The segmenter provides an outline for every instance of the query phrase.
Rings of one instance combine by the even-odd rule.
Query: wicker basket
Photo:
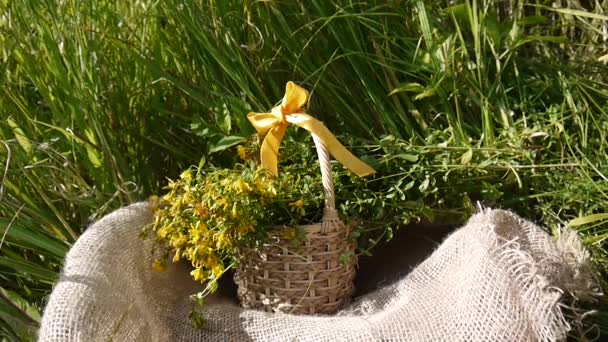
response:
[[[238,287],[238,296],[243,307],[274,312],[278,311],[295,314],[333,314],[349,303],[354,291],[355,261],[355,243],[349,240],[350,230],[338,217],[335,205],[335,197],[329,155],[321,140],[313,134],[313,138],[320,161],[325,201],[324,213],[321,223],[311,225],[301,226],[305,232],[304,242],[298,246],[294,246],[293,241],[286,239],[278,229],[270,234],[270,238],[261,248],[244,250],[240,263],[235,273],[235,281]]]

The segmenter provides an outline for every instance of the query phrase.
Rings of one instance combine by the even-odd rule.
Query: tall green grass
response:
[[[233,155],[226,148],[253,132],[244,115],[251,110],[269,109],[281,98],[285,81],[293,80],[312,90],[310,111],[336,132],[348,133],[370,149],[385,148],[388,157],[415,153],[417,162],[402,170],[417,179],[416,188],[398,182],[379,197],[398,192],[421,195],[427,208],[455,213],[465,219],[472,200],[514,209],[555,231],[559,225],[572,224],[592,251],[603,280],[608,279],[605,243],[608,233],[608,187],[607,168],[608,97],[606,55],[607,1],[562,2],[557,8],[547,1],[414,1],[230,1],[226,0],[113,2],[109,1],[41,0],[22,2],[0,0],[0,152],[0,236],[0,330],[7,340],[32,340],[44,303],[61,268],[64,255],[88,224],[115,208],[159,192],[166,179],[203,157],[218,165],[229,166]],[[399,209],[412,212],[409,201]]]

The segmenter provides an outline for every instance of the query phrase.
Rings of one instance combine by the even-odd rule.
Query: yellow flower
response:
[[[215,266],[212,269],[213,276],[217,279],[221,277],[222,276],[224,272],[224,268],[223,265],[219,264]]]
[[[219,207],[221,206],[225,208],[225,206],[227,203],[225,199],[224,198],[220,198],[216,201],[216,205]]]
[[[181,198],[172,202],[171,211],[175,213],[179,213],[181,209],[182,205],[182,201]]]
[[[171,239],[170,245],[175,248],[180,248],[184,246],[188,241],[188,239],[180,233],[179,234],[178,236]]]
[[[168,238],[167,237],[167,236],[173,233],[174,229],[172,226],[168,225],[169,226],[165,226],[158,230],[157,235],[159,237],[162,239]]]
[[[208,231],[208,227],[207,224],[201,221],[197,221],[192,225],[191,223],[190,229],[193,230],[198,230],[203,233],[205,233]]]
[[[191,243],[196,244],[200,241],[201,237],[201,230],[197,229],[190,229],[189,234],[190,241]]]
[[[263,181],[259,179],[256,179],[255,182],[255,187],[257,192],[261,194],[264,194],[266,187]]]
[[[179,183],[172,180],[169,180],[169,181],[168,185],[163,188],[166,189],[172,190],[176,188],[177,188],[178,184]],[[169,200],[172,198],[169,194],[168,194],[164,196],[164,199]]]
[[[245,193],[249,191],[250,189],[249,185],[247,183],[240,179],[238,179],[233,185],[235,190],[239,192],[240,193]]]
[[[215,235],[216,245],[216,249],[222,249],[228,247],[230,247],[232,243],[229,237],[225,232],[221,232],[221,233]]]
[[[182,204],[187,206],[191,203],[192,199],[192,196],[190,192],[186,192],[182,197],[181,202],[182,200]]]
[[[218,264],[219,260],[217,256],[213,254],[209,254],[207,257],[207,266],[212,267],[216,266]]]
[[[302,208],[305,204],[305,203],[302,199],[295,201],[296,202],[289,203],[289,207],[290,206],[294,208]]]
[[[253,225],[249,224],[242,224],[238,227],[237,231],[240,236],[244,236],[245,235],[249,232],[254,230]]]
[[[192,170],[189,169],[181,173],[180,178],[181,179],[189,183],[193,178],[192,174]]]
[[[200,268],[196,268],[190,273],[194,280],[197,281],[202,281],[206,279],[205,272]]]
[[[174,262],[175,263],[180,261],[181,257],[181,249],[177,248],[179,249],[176,249],[174,256],[172,260],[172,262]]]
[[[164,272],[166,269],[166,264],[165,260],[155,260],[152,264],[152,268],[157,272]]]
[[[231,213],[234,218],[237,218],[239,214],[238,212],[236,203],[235,203],[232,208]]]
[[[293,212],[296,212],[300,215],[304,216],[306,212],[304,208],[305,203],[304,201],[300,199],[300,200],[291,203],[288,205],[292,208],[289,209]]]
[[[245,160],[247,160],[247,155],[245,147],[242,145],[238,145],[237,148],[237,153],[240,159]]]
[[[291,240],[295,239],[297,235],[297,232],[296,228],[290,228],[286,230],[284,234],[283,234],[285,239],[290,240]]]

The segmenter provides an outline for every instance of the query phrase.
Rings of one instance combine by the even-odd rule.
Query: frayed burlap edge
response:
[[[582,309],[581,302],[595,302],[603,295],[593,267],[590,254],[575,231],[564,226],[558,230],[559,235],[553,237],[554,241],[539,236],[535,240],[533,231],[543,230],[541,228],[509,211],[505,210],[479,207],[477,214],[472,217],[467,224],[484,223],[490,225],[483,239],[494,239],[495,255],[499,263],[503,263],[509,267],[514,277],[513,283],[525,291],[522,297],[534,310],[529,312],[528,320],[532,323],[531,329],[537,333],[540,341],[564,341],[569,333],[576,327],[578,334],[582,334],[583,321],[590,315],[595,314],[595,310]],[[513,231],[503,229],[510,226],[520,226],[525,233],[512,236]]]

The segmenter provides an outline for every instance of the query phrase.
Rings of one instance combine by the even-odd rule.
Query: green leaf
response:
[[[415,100],[420,100],[425,98],[434,96],[436,93],[436,92],[435,88],[431,88],[419,94],[414,97]]]
[[[573,227],[579,226],[595,222],[600,221],[608,220],[608,213],[597,213],[599,214],[594,214],[574,219],[569,222],[568,221],[568,226]]]
[[[414,187],[415,183],[415,180],[413,180],[409,182],[403,187],[404,188],[400,190],[405,191],[409,190]]]
[[[472,159],[473,153],[472,149],[468,149],[462,156],[460,161],[462,165],[468,165]]]
[[[468,19],[467,12],[467,8],[466,4],[460,4],[452,6],[451,6],[445,9],[444,11],[448,14],[454,15],[456,18],[464,20]]]
[[[601,20],[608,21],[608,16],[586,11],[572,9],[566,8],[554,8],[546,6],[538,5],[532,5],[530,6],[541,7],[547,10],[552,11],[559,13],[589,18],[593,19],[597,19]]]
[[[22,129],[18,126],[16,122],[10,118],[8,118],[7,121],[8,124],[11,128],[16,139],[19,144],[27,154],[31,154],[32,152],[32,148],[31,143],[24,133]]]
[[[22,273],[30,276],[37,280],[48,284],[52,284],[57,280],[58,274],[51,270],[42,267],[34,263],[23,260],[18,260],[14,258],[10,258],[5,256],[0,256],[0,266],[5,267],[11,269],[20,274]]]
[[[410,162],[417,162],[418,160],[418,155],[402,153],[401,154],[397,154],[393,157],[406,160]]]
[[[47,235],[42,231],[35,231],[20,225],[17,221],[13,221],[11,226],[9,227],[10,220],[4,218],[0,218],[0,236],[5,236],[5,243],[8,242],[16,244],[32,251],[54,256],[58,259],[63,259],[69,248],[67,245],[58,240]]]
[[[546,36],[532,35],[528,35],[521,39],[517,40],[512,48],[517,48],[528,43],[540,41],[545,42],[560,43],[558,44],[567,43],[569,41],[567,37],[555,36]]]
[[[0,288],[0,292],[2,292],[3,297],[9,300],[17,308],[23,313],[25,314],[35,321],[40,321],[41,317],[39,310],[35,306],[31,305],[28,301],[20,296],[15,292],[7,290]]]
[[[222,138],[216,143],[211,145],[210,146],[210,150],[209,148],[210,153],[214,153],[218,152],[223,151],[231,147],[239,144],[247,140],[243,137],[239,136],[226,136]]]
[[[93,146],[97,145],[97,140],[95,135],[93,129],[87,127],[84,131],[84,136],[88,139],[88,143],[84,145],[86,149],[88,159],[95,168],[98,168],[102,166],[102,158],[98,150]]]
[[[85,147],[88,159],[95,168],[99,168],[102,166],[102,162],[99,154],[97,150],[96,149],[89,145],[85,145]]]
[[[421,183],[419,186],[419,188],[420,192],[424,193],[429,187],[430,183],[430,179],[429,178],[425,178]]]
[[[411,82],[400,85],[399,87],[398,87],[392,90],[389,94],[389,96],[402,92],[412,92],[419,93],[423,92],[425,88],[420,84],[415,82]]]
[[[0,290],[0,321],[2,322],[1,329],[3,334],[9,334],[2,337],[8,337],[8,340],[24,341],[36,341],[35,337],[40,319],[40,315],[37,309],[32,305],[28,304],[26,300],[14,292],[8,291],[2,288]]]
[[[544,16],[538,15],[534,15],[532,16],[527,16],[522,18],[517,21],[519,25],[525,26],[538,25],[546,23],[548,19]]]

